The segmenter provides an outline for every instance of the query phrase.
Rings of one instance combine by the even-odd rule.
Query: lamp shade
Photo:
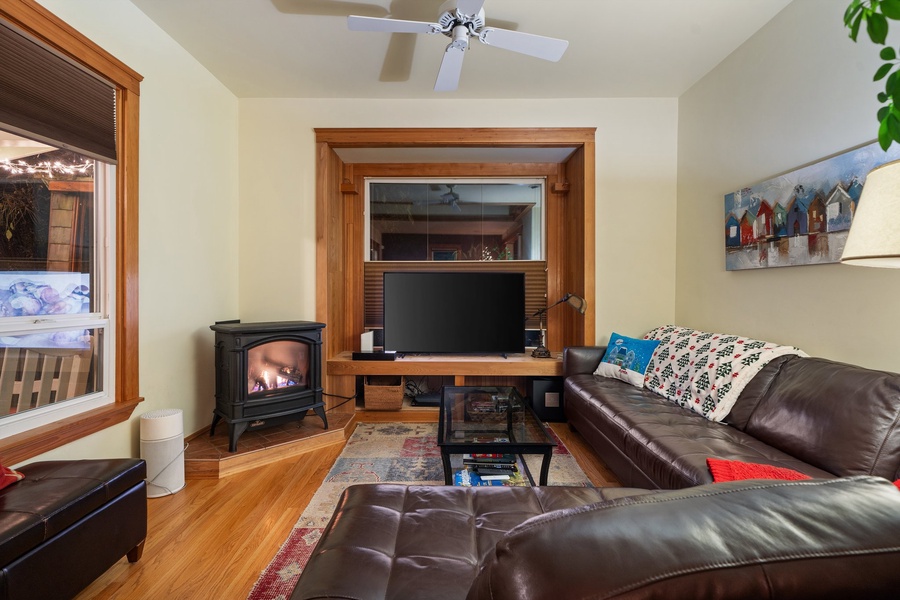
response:
[[[900,268],[900,161],[894,161],[875,168],[868,174],[841,258],[842,263],[853,265],[893,268]]]
[[[566,296],[565,301],[582,315],[585,314],[587,307],[587,303],[585,299],[581,297],[567,292]]]

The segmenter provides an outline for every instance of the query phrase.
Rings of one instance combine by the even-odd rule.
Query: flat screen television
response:
[[[385,272],[383,282],[384,316],[384,350],[405,353],[458,353],[499,354],[522,353],[525,347],[525,288],[524,273],[494,272]]]

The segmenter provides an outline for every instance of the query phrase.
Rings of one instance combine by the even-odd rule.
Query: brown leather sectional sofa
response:
[[[567,348],[565,414],[626,485],[644,488],[475,488],[380,485],[352,486],[343,494],[292,595],[293,600],[328,598],[501,600],[617,598],[801,599],[896,598],[900,579],[900,491],[889,481],[900,477],[900,376],[814,358],[782,357],[770,363],[745,388],[726,425],[709,421],[629,383],[592,376],[604,348]],[[707,456],[790,467],[816,478],[804,481],[757,480],[710,484]]]
[[[877,371],[814,357],[782,356],[767,364],[747,385],[723,423],[714,422],[674,404],[646,388],[638,388],[618,380],[593,375],[606,347],[569,347],[564,352],[564,409],[568,421],[592,446],[625,487],[676,489],[713,482],[705,460],[709,457],[766,464],[793,469],[817,479],[869,474],[893,480],[900,478],[900,374]]]
[[[334,599],[453,600],[698,599],[766,599],[796,600],[865,598],[869,600],[896,598],[900,583],[900,490],[881,478],[856,477],[793,482],[756,480],[713,484],[674,491],[556,487],[526,488],[466,488],[446,486],[356,485],[347,489],[293,591],[292,600]]]

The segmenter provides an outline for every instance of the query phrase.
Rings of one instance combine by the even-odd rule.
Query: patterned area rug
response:
[[[350,485],[360,483],[397,483],[427,485],[443,485],[443,474],[439,449],[436,444],[437,423],[364,423],[358,425],[341,454],[293,528],[291,533],[251,590],[247,600],[284,600],[290,597],[297,580],[331,515],[343,490]],[[557,438],[558,445],[551,460],[548,480],[550,485],[592,486],[590,482],[562,442]],[[535,478],[540,470],[541,456],[528,456],[526,461]]]

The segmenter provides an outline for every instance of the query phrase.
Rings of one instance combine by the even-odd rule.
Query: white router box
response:
[[[374,346],[374,331],[370,331],[365,333],[361,334],[360,351],[363,352],[373,352]]]

